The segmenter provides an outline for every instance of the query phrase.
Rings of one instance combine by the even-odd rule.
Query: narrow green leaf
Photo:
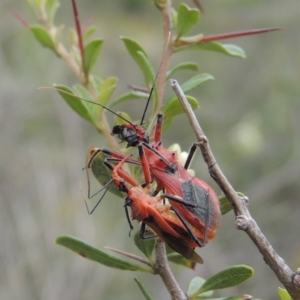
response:
[[[220,205],[221,214],[224,215],[233,209],[233,208],[230,202],[226,196],[224,195],[219,196],[218,198]],[[241,197],[245,197],[245,194],[241,193],[242,192],[237,192],[237,194]]]
[[[164,119],[165,120],[166,120],[180,114],[184,113],[182,106],[177,97],[175,97],[173,98],[167,102],[163,109]],[[195,110],[199,108],[199,104],[197,100],[193,97],[189,96],[186,96],[188,101],[192,107],[193,110]]]
[[[123,37],[121,37],[124,43],[127,50],[131,56],[137,64],[141,70],[144,76],[147,86],[150,89],[152,87],[154,80],[155,74],[152,67],[150,63],[147,55],[143,48],[135,41],[131,39]]]
[[[149,95],[149,93],[146,93],[138,91],[131,91],[131,92],[124,94],[118,98],[113,101],[109,106],[112,107],[120,103],[128,100],[139,99],[148,99]]]
[[[114,77],[109,77],[103,81],[100,87],[99,96],[97,100],[97,102],[105,106],[110,99],[116,88],[118,78]]]
[[[235,286],[239,284],[252,277],[254,273],[254,271],[251,267],[244,265],[235,265],[216,274],[209,278],[202,286],[198,291],[198,294],[204,293],[204,292],[217,289],[221,289]]]
[[[84,58],[85,60],[85,65],[87,73],[89,74],[95,66],[99,57],[103,44],[104,41],[100,39],[98,39],[91,41],[85,48]]]
[[[218,198],[220,205],[220,210],[222,215],[224,215],[233,209],[233,208],[230,202],[225,195],[222,195],[218,197]]]
[[[56,243],[69,249],[86,258],[112,268],[131,271],[139,271],[149,273],[153,273],[152,269],[148,269],[121,259],[114,256],[108,254],[104,252],[99,249],[92,246],[83,241],[71,236],[61,236],[56,239]]]
[[[74,111],[77,112],[80,116],[93,124],[94,123],[93,119],[93,115],[92,111],[90,111],[89,107],[86,105],[87,103],[78,99],[77,95],[69,88],[65,86],[61,85],[54,85],[54,87],[58,89],[58,92],[61,96]],[[68,94],[64,93],[63,91],[67,92]],[[70,95],[71,94],[75,95],[74,96]]]
[[[229,56],[240,58],[246,58],[246,55],[243,49],[235,45],[229,44],[223,44],[216,42],[209,42],[207,43],[200,43],[195,45],[191,45],[178,49],[179,50],[189,49],[190,50],[205,50],[218,52]]]
[[[149,260],[149,261],[154,262],[152,255],[152,254],[157,242],[157,240],[155,237],[155,233],[152,231],[147,231],[145,234],[145,239],[140,238],[139,234],[139,230],[134,236],[134,240],[135,244],[138,248]]]
[[[278,287],[278,293],[280,297],[281,300],[292,300],[291,296],[289,294],[286,289],[285,289]]]
[[[172,7],[171,10],[172,20],[175,27],[177,28],[177,18],[178,14],[176,10]]]
[[[111,178],[111,171],[104,165],[104,161],[107,157],[108,156],[102,153],[104,152],[99,152],[92,162],[91,167],[92,172],[94,176],[100,184],[102,186],[103,186],[108,183]],[[118,187],[113,184],[112,184],[109,189],[108,191],[119,197],[124,198],[124,194],[123,193],[119,191]]]
[[[38,16],[39,12],[38,5],[37,7],[36,1],[32,0],[26,0],[26,2],[29,7],[32,11],[35,16]]]
[[[145,79],[145,81],[149,90],[152,88],[154,81],[155,74],[153,69],[147,56],[142,52],[138,51],[137,53],[137,57],[139,57],[139,65],[141,69]]]
[[[180,254],[174,251],[171,251],[173,252],[167,254],[167,258],[169,261],[179,265],[183,266],[187,268],[195,270],[196,262],[192,261],[188,259],[187,259]]]
[[[187,81],[181,85],[181,87],[184,93],[186,93],[197,87],[201,84],[208,80],[212,80],[215,78],[211,75],[206,73],[202,73],[194,76]]]
[[[32,25],[29,27],[32,32],[38,41],[44,46],[49,48],[53,50],[55,50],[55,44],[49,32],[43,27],[39,25]]]
[[[172,69],[173,70],[168,71],[167,75],[167,79],[170,79],[173,75],[176,72],[180,70],[189,70],[198,71],[199,69],[199,68],[198,64],[191,62],[187,62],[179,64]]]
[[[128,122],[132,122],[132,119],[128,113],[119,111],[116,111],[116,112],[118,115],[119,116],[115,115],[114,116],[115,125],[121,125],[128,124]],[[125,119],[127,120],[125,122],[124,118]],[[121,116],[122,118],[118,117]],[[124,119],[122,119],[123,117]]]
[[[58,0],[47,0],[46,3],[46,11],[49,17],[49,18],[51,21],[52,22],[54,18],[58,8],[60,7],[60,4]]]
[[[200,277],[194,277],[190,282],[188,288],[187,294],[189,297],[189,299],[193,299],[192,295],[199,290],[204,283],[205,281],[206,280]],[[213,295],[213,291],[208,291],[202,294],[201,293],[201,298],[208,298],[212,296]]]
[[[90,79],[94,89],[96,92],[96,94],[100,93],[100,88],[103,82],[104,81],[100,78],[96,76],[92,76],[91,74]]]
[[[173,122],[174,117],[173,119],[173,117],[169,117],[169,118],[163,120],[163,124],[162,131],[164,133],[166,132]]]
[[[107,103],[110,99],[116,88],[117,80],[119,80],[115,77],[110,77],[101,82],[98,79],[96,83],[94,80],[94,85],[98,85],[97,98],[96,103],[106,106]],[[101,120],[101,116],[103,112],[104,108],[102,106],[98,105],[94,105],[93,112],[95,122],[97,125],[97,127],[101,128],[101,124],[98,122]]]
[[[73,86],[73,89],[78,96],[82,98],[77,100],[83,102],[85,106],[89,112],[91,117],[93,121],[93,123],[97,128],[97,122],[99,121],[100,117],[100,112],[101,114],[103,109],[102,107],[97,105],[97,103],[94,98],[94,96],[83,86],[78,84]],[[92,103],[82,100],[83,99],[93,102]]]
[[[149,293],[146,289],[145,285],[137,278],[135,277],[134,279],[138,285],[145,298],[148,300],[153,300],[153,299]]]
[[[185,35],[196,25],[199,20],[200,16],[200,11],[197,9],[192,9],[187,6],[188,5],[181,3],[178,10],[176,29],[177,27],[177,38],[179,38],[184,35]]]
[[[98,29],[94,26],[91,26],[85,30],[83,34],[83,39],[86,40]]]

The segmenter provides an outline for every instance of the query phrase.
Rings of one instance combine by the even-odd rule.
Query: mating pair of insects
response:
[[[153,140],[150,140],[149,134],[143,126],[143,118],[140,124],[134,124],[126,120],[127,124],[113,126],[112,135],[117,135],[122,142],[127,142],[127,147],[138,147],[139,159],[135,159],[113,151],[105,149],[94,148],[90,150],[87,167],[90,168],[94,160],[100,152],[108,155],[103,164],[111,170],[111,179],[102,189],[108,189],[112,183],[126,195],[125,204],[125,211],[131,229],[133,228],[129,217],[128,206],[131,210],[131,218],[141,222],[140,235],[143,239],[147,225],[164,241],[177,252],[189,259],[203,264],[202,258],[193,250],[197,247],[203,247],[210,239],[214,238],[221,214],[217,196],[210,186],[201,180],[190,175],[187,171],[197,147],[195,143],[191,148],[185,164],[181,165],[176,152],[163,148],[161,140],[163,114],[159,113],[156,118]],[[124,163],[134,164],[141,167],[143,175],[143,183],[139,182],[122,169]],[[155,190],[150,193],[153,181],[156,185]],[[88,210],[91,214],[103,198],[102,196],[92,211]],[[164,203],[166,198],[169,204]],[[121,118],[125,118],[113,112]]]

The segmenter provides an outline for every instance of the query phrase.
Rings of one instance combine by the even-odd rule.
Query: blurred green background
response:
[[[86,260],[55,244],[54,240],[58,235],[71,234],[99,247],[109,246],[139,254],[128,234],[129,230],[123,210],[122,200],[108,195],[92,216],[87,214],[79,188],[79,180],[85,181],[85,175],[81,170],[85,163],[86,151],[90,145],[105,147],[104,141],[90,125],[75,114],[54,91],[36,90],[40,86],[49,86],[55,83],[74,85],[76,79],[66,65],[50,51],[41,47],[30,32],[10,14],[14,10],[30,22],[34,20],[24,1],[2,0],[0,4],[0,59],[1,79],[0,84],[1,204],[0,217],[1,235],[0,266],[1,270],[0,299],[144,299],[132,278],[136,276],[143,280],[155,299],[170,299],[159,277],[114,270]],[[201,71],[211,73],[217,79],[200,86],[193,95],[200,101],[201,109],[196,112],[210,142],[219,164],[236,190],[244,192],[250,199],[250,211],[275,249],[295,271],[300,264],[299,214],[300,183],[300,117],[300,83],[299,1],[210,0],[203,2],[205,12],[199,26],[199,31],[209,34],[265,27],[283,27],[282,31],[228,41],[243,47],[248,55],[246,60],[235,59],[215,53],[190,51],[174,55],[171,63],[194,60],[200,63]],[[100,28],[96,35],[105,39],[105,45],[95,73],[104,78],[113,75],[119,77],[118,94],[124,92],[128,84],[143,85],[139,70],[129,56],[119,38],[121,34],[135,39],[145,48],[154,64],[158,66],[162,49],[160,14],[150,1],[125,0],[107,1],[77,0],[82,23],[92,16],[94,24]],[[175,275],[184,290],[193,276],[209,277],[218,271],[235,264],[247,264],[255,269],[255,277],[236,288],[220,291],[219,296],[247,293],[261,299],[278,299],[277,288],[280,284],[246,234],[234,229],[234,217],[232,212],[223,218],[217,237],[199,252],[206,262],[192,271],[172,265]],[[177,118],[163,140],[165,147],[179,141],[185,151],[195,139],[184,115]],[[70,1],[63,1],[55,23],[74,27]],[[199,153],[192,164],[197,175],[211,184],[219,195],[219,190],[210,177]],[[136,119],[140,117],[144,105],[135,101],[130,112]],[[175,77],[182,82],[193,76],[193,72],[184,72]],[[128,105],[117,108],[128,110]],[[168,85],[166,93],[172,92]],[[140,227],[135,222],[135,231]]]

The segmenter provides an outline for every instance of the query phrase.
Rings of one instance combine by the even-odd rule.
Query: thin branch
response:
[[[123,251],[113,248],[109,247],[104,247],[104,248],[114,252],[122,255],[135,260],[145,264],[151,267],[152,267],[151,263],[147,260],[139,256]]]
[[[88,73],[86,67],[85,61],[84,48],[82,34],[79,16],[78,10],[77,9],[76,0],[72,0],[72,6],[75,20],[75,24],[78,38],[78,46],[80,51],[81,57],[82,68],[84,75],[86,83],[90,80],[89,79]]]
[[[158,72],[157,85],[157,96],[158,94],[157,105],[154,114],[155,115],[160,111],[162,107],[164,90],[165,86],[166,76],[170,61],[171,53],[171,45],[170,41],[172,40],[171,29],[171,0],[167,0],[162,11],[162,18],[163,32],[164,44],[162,56],[162,61],[159,73]]]
[[[293,300],[300,300],[300,272],[293,273],[289,267],[279,255],[275,251],[262,232],[255,221],[251,216],[249,211],[245,203],[238,195],[230,184],[218,165],[210,148],[208,140],[200,126],[191,107],[177,81],[172,79],[171,80],[171,85],[183,107],[196,136],[198,141],[197,145],[198,145],[202,153],[203,158],[208,166],[209,173],[219,186],[233,206],[236,218],[235,221],[235,227],[240,230],[244,230],[254,243],[262,255],[265,261],[273,271],[279,280],[286,288]]]
[[[156,256],[156,262],[154,268],[154,269],[158,275],[159,274],[163,281],[171,296],[172,300],[187,300],[187,297],[181,289],[174,276],[170,269],[167,258],[166,254],[165,245],[160,239],[157,243],[155,250]]]

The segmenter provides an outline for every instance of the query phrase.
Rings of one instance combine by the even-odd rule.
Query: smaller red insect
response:
[[[183,216],[175,209],[170,205],[162,203],[165,198],[170,199],[179,203],[186,204],[183,200],[175,196],[166,194],[157,196],[149,196],[150,184],[145,187],[141,187],[137,181],[122,170],[122,166],[129,157],[124,157],[124,159],[115,166],[114,166],[107,162],[104,163],[112,170],[112,180],[115,185],[119,187],[121,191],[125,192],[127,196],[125,200],[125,208],[130,206],[132,219],[135,219],[143,223],[142,224],[140,235],[143,239],[146,224],[164,241],[174,250],[181,254],[188,259],[195,261],[199,263],[203,263],[202,259],[193,249],[198,246],[197,241],[202,236],[202,232],[187,222]],[[129,219],[130,228],[132,228],[132,226]]]

